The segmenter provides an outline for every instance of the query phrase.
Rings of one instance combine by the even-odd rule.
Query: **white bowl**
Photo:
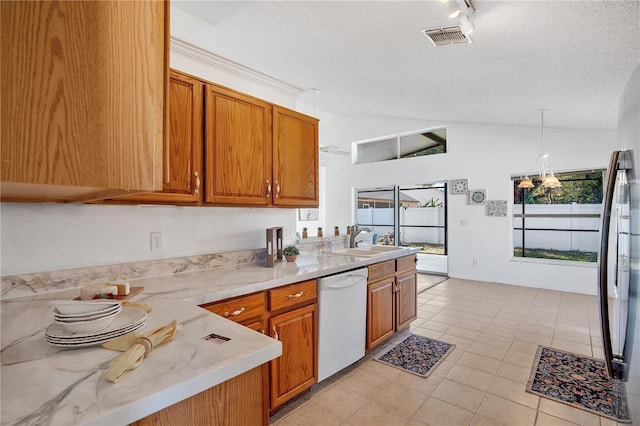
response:
[[[60,300],[51,302],[55,307],[59,314],[66,315],[74,315],[92,313],[96,313],[103,310],[111,308],[116,305],[120,304],[120,301],[116,300],[74,300]]]
[[[54,322],[62,326],[70,332],[74,333],[78,333],[93,332],[102,330],[108,327],[117,315],[119,313],[114,313],[114,314],[96,319],[85,321],[62,322],[54,319]]]

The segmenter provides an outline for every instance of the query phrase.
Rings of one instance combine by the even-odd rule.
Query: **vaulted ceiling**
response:
[[[431,1],[171,1],[173,5],[210,24],[210,43],[215,45],[215,53],[298,87],[319,89],[317,108],[342,116],[382,116],[453,122],[468,122],[536,126],[540,123],[539,109],[546,109],[545,126],[596,129],[615,129],[617,125],[618,103],[625,84],[640,61],[640,1],[474,1],[475,13],[469,15],[476,29],[470,34],[471,44],[434,47],[420,30],[459,24],[448,18],[447,3]]]

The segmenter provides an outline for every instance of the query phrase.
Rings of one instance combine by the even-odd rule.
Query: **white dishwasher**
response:
[[[367,280],[368,272],[367,268],[363,268],[318,279],[319,329],[318,356],[318,383],[360,359],[365,355],[366,334],[366,318]]]

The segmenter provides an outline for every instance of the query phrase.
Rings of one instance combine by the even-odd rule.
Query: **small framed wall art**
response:
[[[507,216],[507,200],[490,200],[486,203],[488,203],[488,216],[502,217]]]
[[[486,190],[484,189],[473,189],[468,191],[469,198],[468,196],[469,200],[468,199],[470,205],[485,205],[487,200],[486,199]]]
[[[450,194],[454,195],[465,194],[468,192],[468,180],[466,179],[454,179],[456,180],[451,180],[449,183],[450,190]]]

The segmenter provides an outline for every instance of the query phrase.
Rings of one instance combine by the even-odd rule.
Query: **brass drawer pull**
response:
[[[224,313],[224,317],[233,316],[237,316],[241,314],[245,309],[243,306],[241,309],[231,312],[232,313],[226,312]]]
[[[290,294],[288,296],[289,299],[295,298],[299,298],[303,295],[303,291],[301,291],[295,294],[294,295]]]

